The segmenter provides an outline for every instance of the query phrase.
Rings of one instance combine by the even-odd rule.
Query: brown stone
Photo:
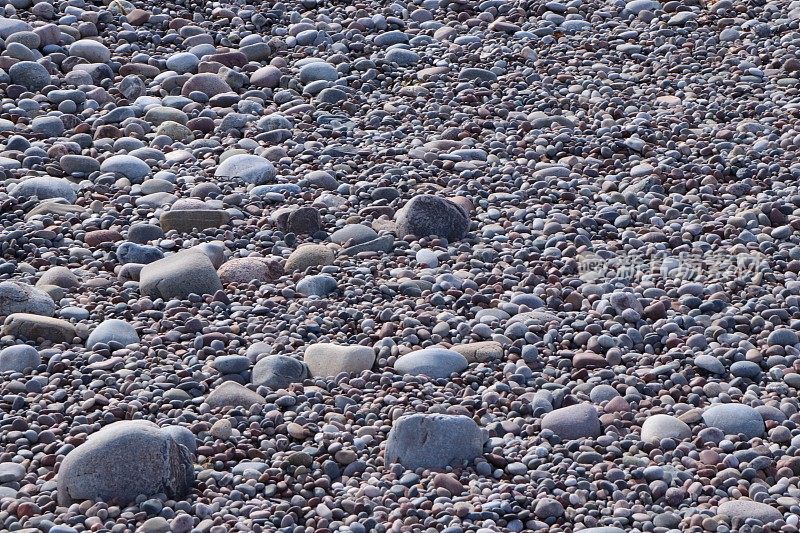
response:
[[[68,343],[72,341],[76,335],[75,326],[64,320],[25,313],[16,313],[7,317],[2,330],[3,335],[10,335],[25,341],[35,341],[40,338],[57,343],[62,342]]]
[[[207,209],[198,209],[196,210],[176,210],[165,212],[160,216],[160,225],[164,231],[175,230],[182,233],[186,233],[191,232],[196,229],[201,231],[210,228],[217,228],[230,222],[230,215],[226,212],[221,210]]]
[[[105,243],[111,243],[123,240],[123,236],[118,232],[114,230],[97,230],[86,233],[84,240],[85,244],[91,247],[95,247]]]

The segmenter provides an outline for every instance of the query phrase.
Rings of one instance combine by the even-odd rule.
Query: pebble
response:
[[[261,4],[9,1],[0,17],[2,104],[0,170],[0,370],[0,463],[23,473],[0,483],[0,529],[11,531],[447,531],[758,531],[756,507],[734,517],[718,512],[732,503],[767,505],[771,530],[797,530],[798,369],[799,167],[793,158],[800,139],[793,117],[799,68],[793,35],[800,8],[791,3],[602,2],[438,1],[349,3],[300,0]],[[104,431],[130,421],[157,424],[161,446],[149,459],[180,450],[165,467],[192,465],[192,479],[173,492],[174,476],[124,502],[84,495],[58,505],[63,466]],[[87,486],[116,478],[116,466],[134,453],[127,450],[106,461]],[[399,429],[408,416],[457,417],[457,423]],[[141,481],[141,467],[125,479]]]

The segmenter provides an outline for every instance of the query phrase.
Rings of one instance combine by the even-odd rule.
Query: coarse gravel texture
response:
[[[800,164],[796,156],[800,141],[800,1],[554,0],[238,1],[8,0],[0,13],[0,234],[0,395],[0,531],[66,533],[82,531],[349,533],[544,531],[555,533],[797,532],[800,527]]]

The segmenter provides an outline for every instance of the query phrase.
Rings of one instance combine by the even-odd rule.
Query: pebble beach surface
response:
[[[5,0],[0,18],[0,532],[80,532],[482,533],[536,531],[562,533],[797,532],[800,528],[800,135],[800,1],[517,0],[255,1]]]

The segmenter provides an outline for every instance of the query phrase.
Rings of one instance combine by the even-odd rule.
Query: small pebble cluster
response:
[[[552,533],[799,532],[800,526],[800,88],[800,0],[397,0],[391,1],[273,0],[6,0],[0,14],[0,531],[60,533],[88,532],[475,533],[538,531]]]

